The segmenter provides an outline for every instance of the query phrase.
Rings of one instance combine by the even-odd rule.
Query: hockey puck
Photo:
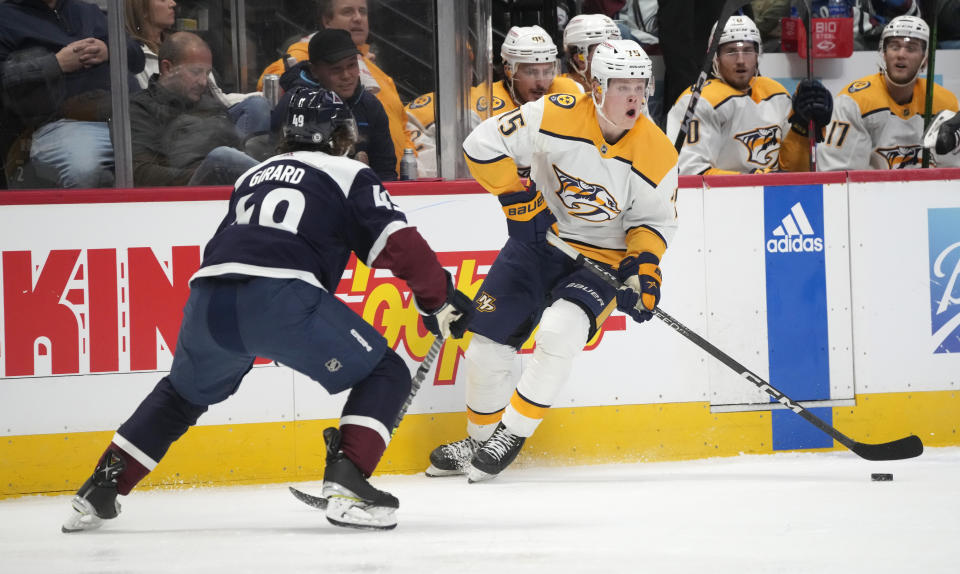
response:
[[[893,481],[893,475],[886,473],[871,473],[871,481]]]

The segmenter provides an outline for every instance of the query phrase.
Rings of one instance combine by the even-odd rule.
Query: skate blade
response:
[[[328,521],[336,526],[367,530],[390,530],[397,526],[396,508],[370,505],[354,499],[340,496],[330,496],[328,500],[326,515]]]
[[[425,470],[425,475],[429,477],[437,477],[456,476],[460,476],[466,474],[464,469],[447,470],[438,468],[432,464],[431,464],[429,468]]]
[[[71,512],[60,528],[62,533],[70,533],[98,529],[103,523],[103,519],[97,517],[91,504],[87,500],[80,497],[75,497],[71,502]]]
[[[478,469],[471,464],[467,467],[465,475],[467,475],[468,483],[472,484],[478,482],[486,481],[496,477],[498,474],[491,474]]]

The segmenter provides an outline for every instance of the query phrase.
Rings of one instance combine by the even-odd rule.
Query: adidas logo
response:
[[[823,237],[814,237],[815,233],[804,211],[800,202],[794,204],[788,214],[782,218],[781,224],[775,228],[771,234],[775,237],[766,241],[766,248],[769,253],[809,252],[818,252],[823,251]]]

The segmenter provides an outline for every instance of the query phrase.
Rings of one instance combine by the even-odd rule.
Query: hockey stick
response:
[[[940,8],[938,0],[930,0],[922,4],[922,10],[928,10],[932,7],[932,15],[928,17],[927,23],[930,28],[930,39],[928,47],[927,78],[925,98],[924,121],[924,134],[932,121],[933,96],[935,79],[935,60],[937,37],[938,14]],[[930,164],[931,152],[930,148],[924,148],[922,156],[922,168],[928,168]]]
[[[862,458],[869,460],[898,460],[919,456],[923,451],[923,445],[920,439],[914,435],[882,444],[868,444],[854,441],[818,417],[809,410],[793,400],[694,332],[657,307],[652,311],[654,315],[680,334],[785,406],[839,442]],[[624,285],[615,276],[595,262],[585,257],[553,233],[548,231],[547,238],[548,242],[611,286],[618,289]]]
[[[391,433],[392,438],[411,404],[437,359],[444,343],[444,338],[436,337],[423,360],[411,380],[411,389],[409,394],[398,414]],[[327,499],[322,497],[308,494],[289,485],[288,490],[299,500],[315,508],[323,509],[327,508]]]
[[[713,59],[719,45],[719,40],[727,22],[733,14],[747,4],[751,0],[727,0],[722,8],[715,31],[712,38],[700,73],[695,83],[692,87],[690,101],[685,112],[680,128],[675,140],[674,146],[678,154],[681,149],[687,136],[690,124],[694,116],[694,110],[700,98],[703,86],[707,79],[712,68]]]
[[[813,45],[812,42],[812,0],[803,0],[799,3],[805,12],[804,19],[806,42],[806,78],[809,82],[812,78]],[[816,157],[816,137],[814,120],[811,118],[808,123],[808,137],[810,153],[809,166],[810,172],[817,172]]]

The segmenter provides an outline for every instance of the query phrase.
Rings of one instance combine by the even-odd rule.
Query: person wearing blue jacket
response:
[[[369,165],[382,181],[397,180],[396,165],[397,161],[389,127],[389,120],[382,105],[373,94],[365,90],[360,82],[360,73],[357,57],[358,51],[347,31],[336,29],[323,29],[313,36],[308,45],[308,61],[301,62],[288,69],[280,78],[280,87],[286,91],[272,114],[271,131],[275,133],[280,129],[285,118],[293,89],[297,87],[322,88],[335,92],[348,106],[356,120],[359,139],[354,147],[352,157]]]
[[[8,0],[0,4],[0,86],[3,98],[3,116],[0,120],[4,130],[16,132],[33,131],[28,158],[40,175],[64,188],[90,188],[112,185],[114,158],[108,123],[111,112],[110,73],[106,15],[95,5],[81,0]],[[128,38],[126,44],[129,73],[136,74],[144,68],[144,56],[136,42]]]

